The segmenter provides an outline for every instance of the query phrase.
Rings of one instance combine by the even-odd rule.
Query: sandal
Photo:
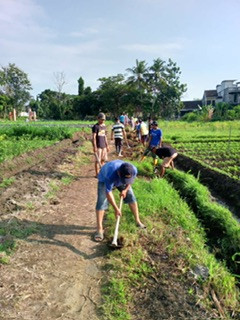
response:
[[[146,226],[142,223],[138,223],[137,226],[138,228],[142,229],[146,229]]]
[[[94,235],[94,239],[96,242],[100,242],[103,241],[104,237],[104,236],[103,232],[98,232]]]

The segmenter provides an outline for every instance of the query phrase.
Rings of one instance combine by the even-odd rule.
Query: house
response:
[[[216,105],[216,101],[218,96],[217,94],[217,90],[205,90],[203,96],[202,101],[202,105],[210,105],[214,106]]]
[[[181,117],[187,113],[201,110],[202,104],[202,100],[194,100],[192,101],[183,101],[184,106],[183,109],[180,110],[180,117]]]
[[[240,104],[240,82],[236,82],[236,80],[223,80],[220,84],[216,86],[217,92],[217,99],[216,103],[223,102],[233,105],[237,105]]]
[[[223,80],[221,83],[216,86],[216,89],[212,90],[206,90],[204,91],[202,100],[184,101],[183,100],[184,107],[180,112],[180,116],[182,116],[187,113],[196,111],[201,110],[202,105],[203,106],[210,105],[214,106],[218,103],[222,102],[230,104],[234,106],[236,105],[240,105],[240,82],[236,82],[236,80]]]

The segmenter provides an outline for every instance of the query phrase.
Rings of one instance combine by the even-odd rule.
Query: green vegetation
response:
[[[44,126],[40,127],[32,125],[13,125],[9,126],[4,126],[0,127],[0,163],[6,160],[11,159],[21,154],[31,150],[45,147],[53,144],[62,139],[71,138],[74,132],[79,131],[87,131],[88,128],[72,128],[61,126],[52,127]]]
[[[208,240],[208,244],[216,254],[218,258],[224,259],[233,272],[240,275],[239,263],[238,259],[235,255],[240,252],[240,227],[238,222],[233,217],[231,211],[216,203],[211,201],[210,194],[207,188],[202,185],[198,180],[191,175],[177,170],[167,170],[166,177],[173,185],[173,186],[190,206],[191,207],[203,226],[206,230]],[[152,171],[153,171],[152,165],[149,161],[144,163],[134,163],[138,168],[139,174],[144,176],[153,177]],[[237,259],[233,259],[234,255]]]
[[[199,142],[192,142],[178,143],[176,146],[179,152],[194,159],[200,162],[205,165],[220,169],[228,174],[232,177],[238,179],[240,178],[240,161],[239,163],[240,155],[240,150],[239,146],[240,142],[240,138],[238,141],[213,142],[209,141]]]
[[[0,188],[5,188],[11,185],[15,180],[15,179],[16,178],[12,177],[8,179],[3,179],[3,180],[0,184]]]
[[[25,239],[30,235],[39,231],[39,228],[36,223],[30,223],[27,221],[21,221],[15,218],[10,221],[1,221],[0,224],[0,263],[8,263],[9,261],[9,257],[14,251],[17,247],[17,244],[16,239]]]
[[[115,251],[109,254],[109,259],[107,267],[110,273],[109,279],[105,286],[108,289],[103,289],[104,299],[103,311],[106,319],[131,319],[128,309],[133,299],[132,291],[143,289],[149,276],[154,277],[154,273],[158,272],[157,265],[152,265],[149,256],[152,249],[154,253],[154,247],[160,244],[164,251],[178,264],[181,271],[182,277],[186,277],[189,272],[197,266],[204,266],[209,271],[209,276],[204,279],[200,276],[197,279],[197,285],[202,288],[203,295],[197,298],[208,308],[214,307],[211,298],[211,289],[216,293],[226,314],[226,319],[228,319],[227,314],[233,311],[238,312],[239,304],[238,305],[239,293],[234,276],[231,275],[223,263],[217,261],[213,254],[209,253],[207,246],[207,240],[205,232],[195,215],[168,182],[164,179],[154,179],[150,181],[146,181],[142,179],[138,179],[134,184],[134,188],[138,201],[141,214],[143,221],[147,224],[148,232],[138,231],[135,226],[133,217],[127,206],[123,206],[123,215],[120,225],[120,233],[126,240],[125,247],[119,251]],[[110,233],[112,233],[115,219],[111,209],[111,214],[107,214],[107,223],[109,226]],[[148,164],[140,165],[139,169],[142,173],[148,171]],[[146,241],[148,246],[143,246]],[[179,279],[179,275],[175,280]]]

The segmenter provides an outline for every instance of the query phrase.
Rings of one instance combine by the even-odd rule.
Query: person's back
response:
[[[123,139],[123,133],[124,125],[121,123],[119,122],[121,121],[117,121],[113,126],[112,128],[115,140],[117,138]]]
[[[148,129],[146,123],[142,121],[141,123],[140,130],[142,136],[148,135]]]
[[[120,122],[123,124],[124,124],[125,118],[125,117],[122,113],[119,118]]]

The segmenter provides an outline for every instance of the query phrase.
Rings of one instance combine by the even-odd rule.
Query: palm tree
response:
[[[145,91],[147,87],[147,79],[146,79],[148,71],[147,64],[145,61],[140,61],[136,60],[136,65],[135,67],[126,69],[126,71],[132,74],[127,80],[127,84],[128,84],[131,86],[136,87],[140,94],[140,103],[142,106],[143,100],[143,94]]]

